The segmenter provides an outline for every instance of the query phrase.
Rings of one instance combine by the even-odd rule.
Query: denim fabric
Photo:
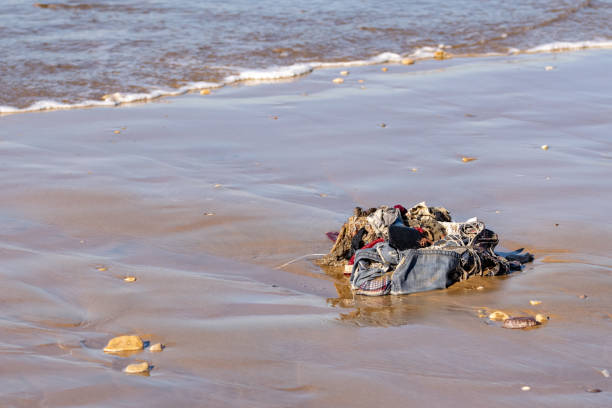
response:
[[[444,250],[410,249],[401,252],[402,259],[393,273],[391,280],[391,289],[390,293],[396,295],[413,293],[438,289],[444,289],[456,282],[461,274],[458,270],[460,260],[460,256],[457,252]]]
[[[397,265],[399,261],[399,257],[396,250],[392,248],[386,243],[379,243],[372,248],[357,250],[355,260],[350,278],[350,282],[353,289],[357,289],[367,282],[382,276],[389,271],[390,265]]]
[[[460,262],[461,254],[464,250],[457,251],[436,249],[411,249],[398,252],[387,243],[381,243],[372,248],[357,251],[355,261],[350,279],[351,286],[358,294],[371,295],[398,294],[406,294],[437,289],[444,289],[459,280],[461,276]],[[371,287],[367,284],[374,279],[382,281],[386,279],[391,283],[387,285],[380,283],[375,287]],[[379,290],[382,285],[386,289],[383,291]]]

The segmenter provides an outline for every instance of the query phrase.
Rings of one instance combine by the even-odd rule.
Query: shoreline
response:
[[[214,96],[187,95],[113,109],[64,110],[47,115],[8,115],[1,118],[0,153],[4,174],[0,199],[3,317],[0,321],[1,402],[9,406],[123,405],[178,406],[205,404],[213,406],[327,406],[343,404],[382,404],[392,407],[406,404],[514,407],[519,405],[608,407],[612,402],[610,381],[600,370],[612,370],[610,250],[612,235],[605,221],[612,196],[609,186],[612,144],[609,138],[612,87],[608,81],[612,50],[575,53],[423,62],[413,66],[366,66],[352,69],[342,85],[333,85],[334,70],[318,70],[300,80],[267,85],[226,87]],[[412,205],[421,201],[449,208],[455,221],[477,216],[500,235],[502,246],[512,250],[522,245],[535,253],[537,261],[509,277],[471,279],[443,291],[371,299],[347,294],[341,277],[328,274],[305,259],[280,270],[274,268],[303,254],[327,252],[332,245],[324,232],[339,228],[355,206]],[[126,358],[108,355],[100,350],[112,336],[132,333],[168,346],[160,353],[143,352]],[[478,316],[481,310],[525,314],[544,313],[552,319],[542,327],[526,331],[505,330]],[[145,360],[154,366],[149,377],[131,376],[120,371],[129,363]],[[123,276],[136,276],[136,282],[124,283]],[[478,159],[464,164],[464,155]]]
[[[297,62],[291,65],[258,69],[248,69],[236,75],[230,75],[221,82],[199,82],[189,83],[175,90],[166,90],[158,89],[145,93],[128,94],[119,92],[105,95],[99,100],[89,100],[68,104],[51,100],[41,100],[25,108],[18,108],[10,106],[0,106],[0,117],[20,113],[32,113],[48,111],[97,108],[102,107],[119,107],[132,104],[148,103],[164,98],[170,98],[205,91],[210,91],[228,86],[243,85],[253,85],[297,80],[308,75],[317,70],[344,68],[351,68],[389,64],[398,65],[406,65],[437,60],[508,57],[526,55],[549,54],[612,49],[612,41],[603,41],[556,42],[549,43],[530,48],[526,50],[512,49],[505,53],[463,54],[453,54],[446,49],[453,48],[442,45],[436,47],[423,47],[409,54],[398,54],[390,52],[383,52],[366,60],[361,60],[341,62]],[[411,60],[412,63],[404,64],[403,60]]]

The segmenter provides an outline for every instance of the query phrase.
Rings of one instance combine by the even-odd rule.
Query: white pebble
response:
[[[524,386],[520,389],[523,391],[530,391],[531,389],[531,387],[529,386]]]
[[[489,320],[503,321],[509,318],[509,315],[504,312],[500,311],[495,311],[489,315]]]
[[[344,81],[344,79],[339,77],[332,80],[332,82],[336,84],[342,84]]]
[[[607,369],[603,369],[600,371],[602,375],[606,378],[609,378],[610,376],[610,374],[608,370]]]
[[[546,66],[545,69],[547,71],[551,71],[555,69],[553,66]]]
[[[165,347],[163,344],[159,343],[155,343],[149,347],[149,351],[154,352],[161,352],[164,348]]]
[[[348,76],[349,75],[349,71],[343,70],[345,71],[341,71],[340,74],[340,75],[344,76]]]
[[[149,364],[147,362],[143,362],[141,363],[137,363],[131,364],[126,367],[125,367],[123,371],[129,374],[148,373],[150,368]]]
[[[544,150],[548,150],[549,148],[549,146],[545,144],[541,146],[541,149]]]

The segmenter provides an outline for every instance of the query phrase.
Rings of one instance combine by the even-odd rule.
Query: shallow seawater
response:
[[[299,2],[294,0],[262,1],[134,0],[61,0],[37,3],[18,0],[3,1],[0,20],[0,113],[26,108],[32,110],[78,104],[89,105],[100,104],[104,95],[118,94],[106,99],[106,103],[123,102],[231,82],[239,73],[248,78],[262,78],[292,76],[309,72],[312,66],[294,65],[333,62],[367,61],[387,52],[378,60],[395,59],[408,55],[416,58],[429,57],[440,47],[455,54],[505,53],[535,48],[610,46],[612,38],[612,3],[608,0],[551,0],[483,1],[469,0],[451,1],[425,0],[417,2],[395,1],[321,1]]]
[[[422,61],[414,65],[392,65],[384,74],[378,66],[352,68],[341,87],[331,82],[339,70],[319,70],[301,80],[250,87],[227,87],[206,97],[196,94],[115,108],[85,109],[0,117],[0,222],[0,302],[3,312],[0,318],[0,405],[9,407],[208,406],[218,407],[361,406],[481,406],[609,407],[612,403],[610,379],[601,373],[611,369],[611,232],[607,224],[612,145],[609,137],[612,85],[608,80],[612,52],[602,51]],[[499,234],[505,249],[525,248],[536,255],[535,263],[508,277],[472,279],[444,290],[406,296],[375,298],[353,297],[340,273],[318,269],[308,258],[279,267],[305,254],[326,252],[332,245],[324,233],[339,228],[354,206],[412,205],[422,200],[449,208],[455,221],[477,216]],[[126,356],[108,355],[101,350],[111,337],[123,334],[139,334],[145,341],[167,345],[160,354],[144,351]],[[551,319],[533,330],[507,330],[481,316],[498,309],[516,317],[543,313]],[[149,378],[122,373],[125,365],[143,361],[153,366]],[[124,276],[137,276],[136,282],[125,283]]]

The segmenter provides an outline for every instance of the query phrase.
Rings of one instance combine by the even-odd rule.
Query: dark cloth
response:
[[[349,252],[345,255],[346,259],[351,259],[356,251],[362,247],[363,247],[363,238],[366,234],[367,232],[365,228],[360,228],[352,238],[351,241],[351,247]]]
[[[514,251],[506,252],[496,251],[495,254],[504,258],[511,262],[518,262],[521,264],[527,263],[533,261],[534,257],[533,255],[527,252],[523,252],[525,248],[521,248]]]
[[[389,227],[389,244],[394,248],[401,251],[402,250],[417,248],[420,246],[420,241],[422,237],[421,233],[417,229],[408,227],[401,224],[394,224]]]

